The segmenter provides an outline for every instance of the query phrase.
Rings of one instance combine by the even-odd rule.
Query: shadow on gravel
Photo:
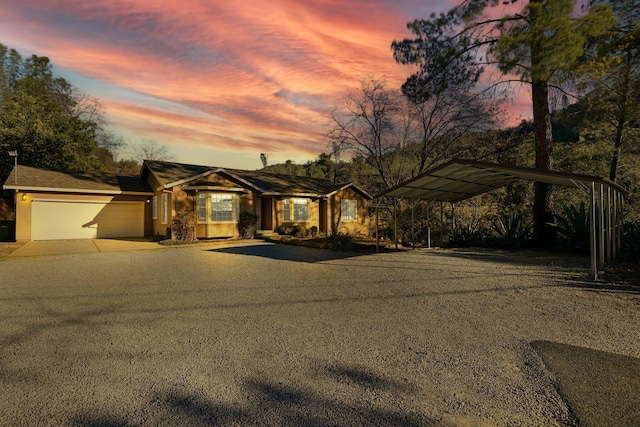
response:
[[[574,269],[589,269],[589,258],[560,252],[521,250],[505,250],[482,248],[467,248],[461,249],[457,248],[440,251],[432,251],[430,254],[441,257],[466,259],[474,261],[485,261],[493,263],[501,263],[517,265],[547,266]]]
[[[110,415],[106,416],[96,415],[95,413],[79,414],[73,421],[72,419],[71,425],[75,427],[127,427],[132,426],[121,416],[112,416]]]
[[[277,260],[282,260],[298,262],[313,263],[337,260],[346,259],[364,255],[356,252],[343,252],[297,246],[280,244],[265,244],[263,245],[254,245],[227,247],[208,249],[208,251],[212,252],[251,256],[267,258]]]
[[[383,390],[397,394],[398,393],[410,394],[415,392],[416,388],[413,384],[406,382],[402,382],[382,377],[363,367],[342,365],[338,364],[333,366],[327,366],[325,370],[329,377],[337,382],[355,386],[370,390]]]
[[[622,355],[548,341],[536,341],[531,344],[542,358],[545,364],[555,377],[557,388],[583,427],[596,426],[640,426],[640,359]]]
[[[605,292],[622,293],[640,295],[640,287],[621,283],[614,283],[603,281],[585,280],[582,278],[564,284],[565,286],[578,288],[600,292]]]
[[[144,414],[132,415],[145,418],[128,420],[123,415],[109,415],[89,411],[76,415],[72,425],[100,427],[122,427],[141,424],[154,424],[196,426],[241,426],[263,425],[286,426],[380,426],[427,427],[437,425],[434,421],[418,413],[409,413],[400,408],[388,409],[372,403],[371,398],[376,402],[381,401],[380,396],[385,393],[416,393],[416,387],[412,384],[406,384],[384,378],[365,369],[338,365],[319,369],[319,373],[329,379],[350,386],[353,395],[361,404],[347,403],[338,398],[327,397],[326,393],[306,386],[294,386],[258,378],[250,378],[243,382],[241,394],[243,402],[216,402],[198,392],[193,392],[181,386],[179,390],[171,388],[153,394],[150,401],[144,407]]]

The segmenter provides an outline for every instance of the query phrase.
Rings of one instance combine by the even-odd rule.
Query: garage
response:
[[[144,202],[113,202],[77,200],[61,200],[33,199],[31,205],[31,240],[54,240],[129,237],[144,237]]]

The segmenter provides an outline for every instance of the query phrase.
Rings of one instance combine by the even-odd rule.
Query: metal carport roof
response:
[[[496,164],[471,160],[455,159],[374,196],[379,199],[384,197],[441,201],[454,203],[504,186],[516,181],[524,180],[580,189],[590,195],[590,247],[593,277],[597,278],[598,264],[603,264],[615,258],[620,246],[623,203],[627,190],[615,183],[602,177]]]
[[[625,189],[610,180],[594,176],[553,171],[488,163],[471,160],[455,159],[415,177],[377,195],[376,198],[384,197],[456,202],[490,191],[520,180],[525,180],[563,186],[580,188],[585,191],[589,191],[591,183],[601,184],[614,188],[624,194],[628,193]]]

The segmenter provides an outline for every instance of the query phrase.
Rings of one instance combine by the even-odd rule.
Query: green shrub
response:
[[[294,229],[293,227],[289,226],[282,225],[278,227],[277,227],[275,231],[279,234],[282,235],[290,235],[293,233]]]
[[[455,234],[449,239],[450,240],[442,245],[445,247],[465,247],[482,246],[487,241],[488,233],[486,229],[473,230],[467,227],[462,227],[455,230]]]
[[[253,239],[256,233],[257,227],[258,216],[254,213],[245,211],[240,213],[239,222],[238,226],[240,238],[245,239]]]
[[[624,231],[621,240],[621,250],[619,255],[621,259],[630,260],[640,260],[640,222],[632,222],[624,224]]]
[[[316,226],[312,226],[310,229],[310,233],[312,238],[316,238],[318,234],[318,227]]]
[[[491,227],[498,237],[496,242],[499,246],[514,247],[521,247],[531,236],[533,226],[533,222],[525,218],[525,214],[522,212],[504,212],[494,218],[491,224]]]
[[[297,225],[299,226],[296,226],[293,232],[294,237],[301,238],[306,237],[307,235],[307,228],[301,225]]]
[[[337,231],[334,227],[331,234],[328,235],[326,240],[327,242],[326,247],[331,250],[342,251],[347,251],[353,249],[354,244],[353,238],[349,233],[345,233]]]
[[[171,230],[175,240],[182,242],[190,242],[195,240],[195,233],[196,217],[194,213],[183,213],[177,215],[173,218],[172,223]]]

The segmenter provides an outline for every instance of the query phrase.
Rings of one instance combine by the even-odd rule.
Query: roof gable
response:
[[[178,182],[183,180],[187,180],[201,176],[211,172],[216,169],[211,167],[170,162],[166,162],[153,160],[145,160],[141,172],[141,177],[145,178],[147,173],[152,173],[160,185],[165,186],[174,182]]]
[[[210,175],[218,175],[229,179],[244,187],[262,194],[273,195],[300,195],[312,197],[318,197],[330,195],[352,184],[335,184],[329,180],[317,178],[278,174],[271,174],[260,171],[253,171],[176,163],[171,162],[151,161],[146,160],[140,175],[144,177],[146,173],[152,173],[159,183],[166,188],[186,184],[190,186],[206,185],[216,179]],[[371,198],[366,192],[354,186],[363,196]]]

